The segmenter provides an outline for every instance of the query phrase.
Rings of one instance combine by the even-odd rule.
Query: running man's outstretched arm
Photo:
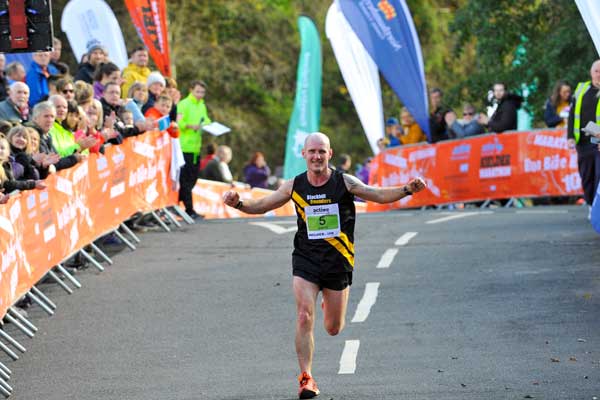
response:
[[[345,184],[348,190],[355,195],[365,200],[381,203],[390,203],[396,201],[412,194],[423,190],[426,186],[425,182],[420,178],[413,179],[406,185],[399,187],[374,187],[365,184],[357,178],[348,174],[344,174],[344,178]]]
[[[234,191],[227,191],[223,196],[224,203],[229,206],[240,210],[245,213],[252,214],[262,214],[266,212],[280,207],[287,203],[291,198],[293,184],[293,180],[289,180],[282,184],[278,190],[260,199],[249,199],[241,200],[239,194]]]

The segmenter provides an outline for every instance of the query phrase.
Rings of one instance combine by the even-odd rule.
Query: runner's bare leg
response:
[[[311,371],[314,348],[314,339],[315,309],[316,302],[319,291],[319,287],[315,284],[297,276],[293,276],[293,289],[296,302],[297,314],[295,343],[298,360],[301,372],[306,372],[312,375]]]
[[[340,291],[323,288],[323,301],[324,323],[325,328],[329,335],[334,336],[340,333],[343,329],[345,325],[345,319],[350,287],[349,286]]]

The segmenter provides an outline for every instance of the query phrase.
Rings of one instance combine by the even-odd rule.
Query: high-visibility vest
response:
[[[582,100],[585,94],[591,86],[591,81],[581,82],[577,85],[575,92],[574,98],[576,99],[574,113],[574,120],[573,131],[576,143],[578,143],[580,138],[581,124],[581,114]],[[600,124],[600,99],[598,99],[596,106],[596,123]]]

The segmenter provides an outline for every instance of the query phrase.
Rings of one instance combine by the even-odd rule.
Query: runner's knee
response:
[[[314,313],[313,313],[308,310],[299,310],[297,314],[297,321],[299,326],[304,327],[311,327],[314,321]]]
[[[343,330],[344,326],[344,321],[336,321],[334,322],[326,322],[325,324],[325,328],[327,332],[330,336],[335,336],[337,335]]]

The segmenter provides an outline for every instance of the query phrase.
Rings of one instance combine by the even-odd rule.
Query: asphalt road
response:
[[[496,210],[480,213],[425,211],[359,215],[356,234],[356,269],[350,298],[346,328],[339,336],[329,337],[321,326],[322,315],[318,313],[314,375],[325,399],[590,399],[600,396],[600,237],[592,230],[581,207]],[[78,400],[115,399],[219,399],[296,399],[298,369],[294,349],[294,304],[291,292],[292,219],[203,221],[176,233],[145,233],[138,251],[123,250],[114,257],[115,264],[102,273],[89,269],[77,275],[85,286],[69,296],[56,285],[39,286],[59,306],[56,315],[49,318],[36,306],[28,310],[39,331],[33,340],[8,328],[28,350],[16,363],[1,354],[0,360],[12,369],[13,399]],[[359,308],[364,322],[353,322]],[[347,341],[359,346],[353,354]]]

